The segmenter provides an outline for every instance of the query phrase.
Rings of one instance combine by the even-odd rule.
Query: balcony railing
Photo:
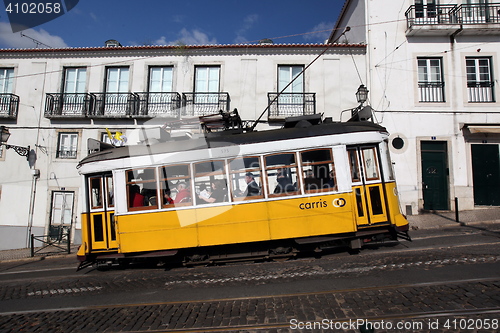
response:
[[[157,117],[178,118],[181,105],[181,97],[179,93],[175,92],[146,92],[142,93],[135,93],[139,98],[139,106],[135,115],[137,117]]]
[[[89,117],[119,118],[128,117],[136,114],[137,107],[139,99],[138,95],[134,93],[92,93],[95,98],[95,106],[89,114]]]
[[[95,99],[93,95],[86,93],[47,93],[46,100],[45,117],[49,118],[66,117],[73,117],[77,118],[86,117],[93,105]]]
[[[405,14],[409,28],[413,25],[443,24],[457,24],[456,16],[454,16],[454,11],[458,7],[455,5],[445,5],[430,4],[426,5],[413,5],[407,10]]]
[[[407,22],[408,31],[411,34],[414,29],[423,26],[432,26],[427,28],[418,30],[419,32],[436,34],[441,32],[448,34],[455,33],[460,28],[464,29],[464,33],[472,32],[474,30],[466,31],[469,29],[475,29],[471,25],[497,24],[500,23],[500,3],[491,4],[472,4],[450,5],[429,4],[425,5],[411,5],[405,14]],[[498,27],[490,27],[491,32],[498,33]]]
[[[4,94],[0,94],[0,118],[5,118],[16,119],[17,117],[18,108],[19,104],[19,98],[17,95],[9,93],[2,93]]]
[[[221,110],[225,112],[229,111],[230,101],[229,94],[225,92],[214,93],[210,92],[194,92],[190,93],[182,93],[183,100],[183,104],[185,108],[182,115],[185,116],[202,116],[217,113]]]
[[[463,4],[458,6],[456,12],[458,19],[461,24],[481,24],[500,23],[500,4]]]
[[[445,102],[444,89],[444,82],[418,82],[419,96],[419,102]]]
[[[316,113],[315,93],[281,93],[278,97],[278,93],[268,93],[268,99],[269,111],[268,116],[269,120],[282,120],[287,117],[305,115],[311,115]]]
[[[495,102],[495,98],[493,90],[494,82],[468,82],[467,84],[468,102],[472,103],[476,103]]]

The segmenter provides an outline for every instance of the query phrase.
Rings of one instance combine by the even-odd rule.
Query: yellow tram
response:
[[[197,261],[208,262],[240,256],[272,258],[289,255],[303,249],[320,249],[335,245],[345,245],[355,249],[360,248],[367,242],[386,237],[396,239],[398,234],[407,236],[408,222],[400,211],[395,181],[387,145],[388,135],[384,128],[371,122],[320,122],[314,124],[299,120],[298,126],[265,131],[207,133],[196,138],[168,141],[152,145],[118,147],[90,154],[79,163],[79,171],[82,176],[84,192],[84,210],[82,214],[82,245],[77,253],[82,265],[95,262],[108,264],[146,257],[161,257],[184,261]]]

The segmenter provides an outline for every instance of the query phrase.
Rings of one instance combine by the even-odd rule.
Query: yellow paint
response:
[[[124,253],[161,250],[273,240],[355,232],[357,230],[355,193],[327,194],[319,196],[288,199],[286,197],[262,202],[253,201],[223,206],[200,206],[174,211],[159,211],[116,216],[119,247],[119,252]],[[400,213],[394,183],[386,184],[389,212],[391,220],[399,226],[409,223]],[[82,231],[84,239],[88,238],[87,219],[82,217]]]

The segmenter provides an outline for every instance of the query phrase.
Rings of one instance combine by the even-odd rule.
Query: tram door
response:
[[[114,221],[114,206],[113,183],[113,179],[111,174],[89,176],[88,183],[89,189],[88,193],[89,197],[90,213],[90,217],[89,221],[90,225],[91,241],[91,246],[93,250],[106,250],[117,249],[118,245]]]
[[[354,147],[348,148],[348,154],[351,171],[353,190],[356,200],[356,217],[358,226],[366,226],[378,223],[388,222],[387,212],[379,160],[377,152],[377,147],[371,147]]]

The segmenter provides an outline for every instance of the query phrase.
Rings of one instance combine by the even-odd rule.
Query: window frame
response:
[[[337,183],[334,159],[333,158],[333,153],[331,148],[317,148],[315,149],[303,150],[299,151],[299,153],[301,164],[301,175],[303,178],[303,182],[302,180],[304,194],[309,194],[327,192],[332,192],[337,191]],[[314,171],[315,167],[325,166],[323,165],[328,165],[329,166],[327,177],[333,172],[333,186],[329,186],[328,184],[330,180],[329,179],[325,185],[324,180],[328,178],[319,178],[315,177],[314,179],[319,181],[321,185],[318,189],[307,189],[307,179],[305,173],[312,170],[314,175]],[[328,151],[330,156],[329,160],[310,162],[305,162],[303,155],[305,153],[315,152],[316,151]],[[309,170],[306,170],[306,167],[313,167]],[[319,182],[315,181],[314,185]]]
[[[467,99],[468,103],[495,103],[495,95],[494,91],[495,83],[492,61],[492,57],[486,56],[479,57],[471,56],[466,56],[465,60],[466,86],[467,90]],[[480,61],[487,61],[487,66],[481,65]],[[488,79],[481,79],[481,75],[487,75]],[[481,68],[487,68],[486,72],[481,72]],[[473,66],[468,65],[473,60]],[[469,79],[470,75],[475,77],[473,79]],[[481,97],[477,98],[479,92]],[[468,71],[473,68],[472,72]]]
[[[13,93],[14,85],[14,80],[15,68],[11,67],[0,67],[0,94],[11,94]],[[2,74],[3,71],[3,76]]]
[[[268,198],[297,195],[301,194],[301,182],[299,173],[300,169],[298,162],[297,156],[297,152],[293,151],[286,152],[282,152],[269,154],[263,154],[264,164],[264,173],[266,181],[268,194]],[[291,179],[290,178],[291,183],[287,184],[284,191],[285,192],[275,193],[279,185],[281,187],[282,186],[278,183],[273,190],[269,187],[273,184],[270,180],[270,177],[278,177],[277,173],[279,169],[292,169],[294,168],[296,172],[290,171]],[[290,155],[294,156],[294,164],[284,164],[282,165],[274,164],[270,166],[268,164],[268,158],[280,155]],[[292,191],[287,191],[286,188],[291,184],[296,189]],[[294,173],[296,181],[294,185],[293,178]]]
[[[192,178],[191,163],[177,163],[179,164],[163,165],[159,167],[159,181],[160,183],[159,188],[161,196],[161,208],[170,208],[184,206],[193,206],[192,189]],[[177,186],[181,181],[185,183],[187,188],[191,195],[187,202],[175,203],[169,204],[164,202],[164,193],[167,189],[167,186],[169,191],[175,190]],[[187,175],[170,177],[163,171],[167,168],[179,167],[184,165],[187,169]],[[169,186],[172,180],[177,180],[177,183],[172,183],[172,188]],[[172,200],[176,200],[173,197]]]
[[[63,160],[72,159],[77,159],[78,157],[80,132],[66,131],[62,131],[58,133],[58,141],[57,145],[56,158],[59,159],[65,159]],[[70,148],[67,152],[71,153],[69,154],[65,153],[66,149],[65,151],[62,146],[64,141],[63,140],[63,136],[75,137],[76,139],[76,143],[70,145]],[[70,149],[72,148],[75,150]]]
[[[127,197],[127,211],[133,211],[154,210],[159,208],[158,201],[158,182],[157,167],[143,167],[141,168],[137,168],[129,169],[125,170],[126,189]],[[140,190],[139,194],[143,196],[143,206],[133,206],[133,199],[131,195],[132,191],[132,186],[135,185],[139,186]],[[153,172],[154,179],[148,178],[149,179],[137,178],[129,179],[129,172],[139,171],[140,170],[144,171],[141,173],[133,174],[135,177],[146,173],[145,170],[152,170]],[[154,184],[154,188],[155,196],[151,195],[147,201],[148,204],[144,204],[148,196],[146,195],[144,190],[153,191],[153,189],[145,188],[144,184]],[[150,200],[154,197],[156,197],[156,204],[152,204]]]
[[[417,81],[418,87],[419,103],[446,103],[444,74],[443,67],[443,57],[417,57]],[[438,66],[436,66],[431,63],[437,61]],[[421,66],[421,62],[425,62],[425,65]],[[438,75],[437,79],[434,79],[434,75]],[[425,75],[423,79],[421,79],[421,75]],[[420,71],[424,68],[424,72]],[[437,71],[432,69],[437,68]]]
[[[265,197],[265,185],[263,181],[265,177],[262,177],[262,164],[261,155],[245,155],[228,161],[229,177],[231,196],[233,202],[254,200],[261,199]],[[241,180],[245,181],[245,177],[247,173],[252,173],[254,177],[255,181],[259,187],[259,195],[244,195],[246,190],[242,191],[239,189],[235,188],[235,179],[238,183]],[[259,165],[256,167],[247,167],[243,159],[257,159]],[[232,164],[241,160],[242,162],[243,168],[233,169]],[[244,176],[240,176],[236,179],[233,177],[238,174]]]

